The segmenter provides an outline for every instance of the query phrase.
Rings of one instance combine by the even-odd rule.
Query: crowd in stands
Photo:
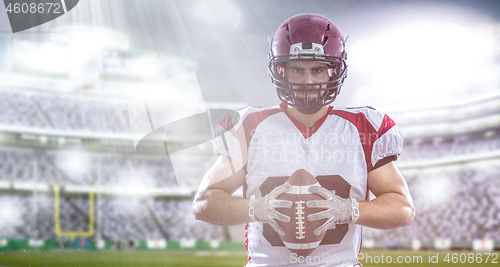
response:
[[[164,239],[169,240],[218,240],[223,239],[222,231],[220,227],[203,222],[195,220],[191,212],[191,200],[155,199],[111,198],[98,196],[94,201],[94,238],[116,241],[131,241]],[[0,212],[0,238],[16,238],[53,239],[57,238],[55,230],[55,197],[46,194],[26,196],[18,195],[0,195],[0,199],[3,209],[9,212]],[[72,232],[89,232],[89,214],[90,206],[88,196],[67,196],[61,195],[59,199],[59,219],[60,231],[68,234]]]
[[[139,156],[134,154],[126,155],[89,153],[84,154],[87,162],[76,162],[82,166],[80,174],[71,169],[71,165],[67,167],[64,165],[69,164],[64,160],[69,154],[46,151],[36,151],[21,149],[2,148],[0,151],[0,181],[13,182],[27,182],[47,184],[66,185],[85,185],[116,186],[122,183],[131,184],[130,180],[134,180],[146,187],[152,188],[159,187],[175,187],[177,184],[171,163],[165,158],[148,158]],[[203,176],[203,171],[194,165],[191,170],[201,177]]]
[[[485,238],[500,240],[500,196],[500,166],[485,167],[466,167],[453,170],[428,172],[425,168],[418,172],[405,176],[415,203],[417,217],[410,226],[389,230],[377,230],[364,227],[363,238],[379,240],[396,240],[417,238],[423,240],[432,240],[438,238],[446,238],[456,240],[467,240]],[[96,196],[95,205],[95,226],[101,238],[118,241],[153,239],[200,239],[204,240],[223,239],[221,227],[195,220],[190,210],[191,200],[186,198],[182,199],[171,199],[160,197],[142,199],[131,196],[112,197],[108,196]],[[176,183],[172,174],[164,176],[169,165],[154,158],[115,156],[100,157],[91,153],[92,167],[98,166],[98,171],[93,171],[86,175],[84,180],[73,180],[53,162],[53,158],[23,150],[1,150],[0,155],[0,181],[10,181],[14,182],[33,181],[34,173],[38,173],[38,182],[67,185],[72,184],[94,185],[98,181],[95,177],[98,172],[102,173],[100,183],[107,185],[120,185],[124,180],[119,177],[120,171],[126,169],[153,177],[151,186],[172,188]],[[33,237],[40,238],[54,238],[54,196],[42,193],[32,194],[0,194],[3,214],[0,210],[0,216],[7,216],[11,219],[0,218],[0,237],[23,238]],[[71,196],[61,203],[61,226],[69,231],[88,230],[88,195]],[[479,148],[457,148],[457,151],[471,151],[477,153],[496,145],[498,138],[492,138],[487,140],[479,140],[471,144],[478,144]],[[6,215],[5,211],[16,212],[14,216]],[[492,145],[485,145],[485,141],[494,141]]]
[[[129,133],[130,129],[127,115],[128,105],[128,101],[119,99],[109,99],[95,96],[77,95],[65,95],[45,93],[35,93],[4,91],[0,91],[0,109],[4,111],[0,115],[0,124],[38,128],[61,130],[98,132],[109,133]]]
[[[382,240],[402,240],[417,239],[429,241],[439,239],[449,239],[457,241],[479,239],[487,239],[500,240],[500,190],[500,167],[489,169],[472,169],[449,173],[423,174],[407,177],[410,190],[413,198],[416,211],[415,221],[409,226],[388,230],[377,230],[365,227],[363,231],[363,237],[367,239]]]
[[[47,127],[43,121],[38,117],[38,113],[35,107],[26,94],[22,93],[11,92],[5,91],[0,91],[0,108],[2,111],[0,114],[0,124],[18,125],[23,126],[41,128]]]
[[[477,153],[481,153],[500,150],[500,136],[494,136],[488,138],[466,139],[436,144],[406,145],[403,148],[403,152],[401,155],[400,160],[404,161],[423,160],[458,156]]]
[[[187,239],[214,240],[222,239],[223,237],[221,227],[200,221],[195,220],[191,211],[192,200],[172,201],[168,201],[157,199],[148,201],[148,205],[160,223],[162,231],[168,239],[177,240]]]
[[[438,239],[467,240],[487,238],[500,241],[500,179],[500,167],[489,170],[464,170],[459,172],[446,174],[425,174],[407,177],[417,213],[415,220],[410,226],[388,230],[378,230],[365,227],[363,231],[363,238],[378,240],[407,240],[411,239],[430,240]],[[107,240],[120,241],[155,240],[159,239],[176,240],[188,239],[207,240],[223,240],[222,227],[195,220],[191,212],[191,200],[155,198],[143,199],[129,197],[121,198],[100,197],[96,195],[94,223],[96,230],[95,235]],[[0,213],[0,238],[56,238],[54,230],[54,197],[47,194],[33,195],[0,195],[1,207],[10,214]],[[60,198],[60,226],[62,231],[88,231],[88,220],[89,204],[88,195],[71,196],[65,198],[63,194]],[[443,192],[443,187],[448,187],[447,192]],[[429,178],[435,181],[430,183]]]
[[[378,240],[407,240],[415,238],[425,240],[444,238],[455,240],[468,240],[480,238],[500,239],[500,165],[485,168],[471,167],[432,173],[422,170],[405,176],[415,203],[416,217],[411,226],[388,230],[377,230],[365,227],[362,238]],[[49,185],[77,186],[130,187],[132,191],[140,186],[146,188],[174,188],[178,186],[172,163],[166,158],[141,156],[133,153],[99,152],[86,152],[84,158],[79,163],[80,168],[67,167],[64,159],[69,157],[64,151],[46,150],[39,148],[17,148],[5,146],[0,148],[0,183],[35,183]],[[129,241],[161,239],[176,240],[219,240],[224,238],[222,227],[195,220],[191,212],[191,201],[188,197],[175,199],[164,196],[159,197],[115,196],[109,195],[96,195],[94,223],[96,231],[95,237],[115,241]],[[127,101],[86,96],[0,91],[0,124],[47,129],[112,133],[128,133]],[[54,227],[54,196],[45,192],[23,193],[3,189],[0,193],[0,238],[56,238]],[[458,138],[452,141],[406,145],[398,162],[405,162],[456,157],[500,150],[500,136],[493,135],[488,137]],[[89,231],[88,217],[89,207],[87,194],[61,196],[60,209],[60,226],[63,231]],[[183,175],[201,178],[211,163],[195,159],[186,159]],[[195,189],[199,180],[194,179],[187,184]]]

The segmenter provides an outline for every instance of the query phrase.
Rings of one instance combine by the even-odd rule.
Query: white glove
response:
[[[336,224],[355,223],[359,217],[359,203],[352,197],[349,199],[345,199],[320,186],[311,186],[308,190],[321,196],[326,200],[313,200],[307,201],[306,206],[309,208],[322,208],[327,210],[308,215],[308,221],[314,221],[324,219],[328,219],[325,223],[316,229],[315,228],[314,234],[318,236],[333,226],[334,229]]]
[[[256,199],[254,195],[250,198],[249,209],[249,216],[255,221],[264,223],[268,223],[279,235],[284,236],[285,234],[284,229],[277,224],[276,220],[287,223],[290,221],[290,217],[283,214],[277,211],[276,212],[276,208],[292,208],[292,202],[287,200],[280,200],[276,198],[280,195],[291,190],[291,185],[286,183],[277,187],[264,197]]]

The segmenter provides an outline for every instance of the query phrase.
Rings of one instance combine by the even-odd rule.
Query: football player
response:
[[[327,234],[311,255],[309,262],[312,266],[356,266],[361,246],[361,226],[386,229],[409,225],[414,218],[413,202],[404,178],[394,163],[401,152],[403,140],[397,126],[386,114],[369,107],[349,108],[335,107],[331,105],[339,93],[347,73],[345,40],[335,25],[325,17],[313,14],[300,14],[287,19],[277,30],[272,39],[269,66],[269,73],[281,104],[264,108],[248,107],[239,111],[239,116],[229,116],[219,124],[229,130],[214,140],[214,149],[219,158],[204,177],[193,202],[193,213],[197,219],[219,225],[233,225],[246,223],[244,244],[249,256],[248,266],[288,266],[302,261],[293,257],[280,239],[286,232],[277,221],[287,223],[290,218],[275,208],[292,208],[292,202],[277,199],[279,195],[290,190],[290,186],[284,183],[290,175],[299,169],[305,169],[317,179],[321,186],[312,186],[308,190],[321,196],[326,200],[308,201],[307,206],[324,210],[307,217],[309,221],[326,220],[321,226],[314,230],[314,235]],[[236,198],[231,195],[242,185],[244,198]],[[369,190],[377,197],[369,200]]]

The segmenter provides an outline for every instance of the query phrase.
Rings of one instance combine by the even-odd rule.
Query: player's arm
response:
[[[413,221],[414,213],[413,202],[406,183],[393,161],[392,161],[368,173],[368,189],[373,192],[376,198],[370,201],[356,201],[353,197],[345,199],[322,187],[318,186],[312,186],[308,189],[314,193],[321,195],[325,200],[311,200],[306,203],[307,207],[324,209],[326,210],[309,215],[307,220],[312,221],[327,219],[321,226],[314,230],[314,234],[319,235],[337,224],[356,223],[361,225],[379,229],[388,229],[408,225]]]
[[[231,196],[238,188],[244,184],[245,180],[245,172],[238,163],[226,156],[219,155],[217,160],[203,178],[194,199],[192,206],[193,213],[196,219],[219,225],[233,225],[245,223],[252,221],[249,215],[249,199],[242,199]]]
[[[368,189],[377,197],[370,201],[359,201],[359,217],[356,223],[361,225],[379,229],[388,229],[408,225],[413,221],[415,214],[413,203],[406,181],[393,161],[392,161],[368,173]]]
[[[255,221],[269,224],[280,235],[285,235],[284,229],[278,225],[277,220],[284,222],[289,222],[290,218],[276,210],[276,208],[291,208],[292,204],[290,201],[277,199],[280,194],[291,190],[290,184],[285,184],[278,186],[265,196],[257,199],[253,196],[249,199],[240,199],[232,196],[235,190],[244,184],[246,172],[236,162],[225,156],[219,156],[216,162],[203,178],[193,203],[192,209],[196,219],[201,220],[218,225],[233,225],[251,222]]]

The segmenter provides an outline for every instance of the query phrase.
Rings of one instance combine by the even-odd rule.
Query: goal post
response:
[[[72,240],[76,237],[92,237],[94,234],[94,192],[91,188],[89,191],[89,200],[88,205],[89,203],[88,224],[88,231],[62,231],[60,223],[60,198],[61,190],[60,186],[54,186],[54,214],[55,236],[67,236]]]

